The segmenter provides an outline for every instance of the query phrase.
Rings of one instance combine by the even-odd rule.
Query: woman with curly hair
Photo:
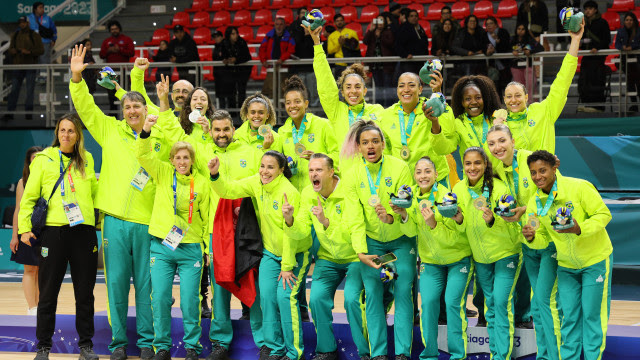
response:
[[[274,150],[282,153],[282,143],[279,135],[272,129],[276,122],[276,116],[273,104],[269,98],[259,92],[246,98],[240,110],[240,117],[244,123],[235,131],[235,136],[238,141],[249,145],[263,151]],[[259,128],[265,124],[269,131],[262,136],[259,132]]]

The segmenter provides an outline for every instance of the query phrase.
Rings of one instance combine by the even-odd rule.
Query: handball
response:
[[[311,27],[310,28],[310,30],[314,30],[321,26],[323,26],[326,22],[326,21],[323,14],[320,10],[316,9],[312,9],[314,10],[309,11],[305,17],[306,18],[302,20],[303,25]]]
[[[441,203],[435,203],[438,210],[443,217],[451,218],[456,215],[458,211],[457,200],[457,195],[451,192],[444,195],[443,199]]]
[[[497,201],[497,205],[494,209],[495,213],[500,216],[512,216],[516,213],[512,211],[516,206],[516,201],[512,195],[502,195]]]
[[[430,75],[436,70],[442,72],[444,66],[442,62],[438,59],[431,60],[427,60],[421,69],[419,73],[419,77],[425,84],[429,84],[432,79]]]
[[[559,14],[559,18],[561,22],[563,27],[566,31],[577,32],[580,30],[582,21],[583,21],[584,15],[579,9],[571,7],[566,7],[561,10]]]
[[[426,101],[425,105],[425,109],[432,108],[432,114],[434,117],[438,117],[442,115],[442,114],[446,112],[446,98],[441,92],[437,92],[432,94],[430,98]]]

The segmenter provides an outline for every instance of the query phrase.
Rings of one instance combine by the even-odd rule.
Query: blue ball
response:
[[[316,9],[314,9],[308,12],[306,16],[307,22],[308,20],[311,24],[314,20],[318,19],[319,20],[324,19],[324,15],[323,14],[320,10]]]

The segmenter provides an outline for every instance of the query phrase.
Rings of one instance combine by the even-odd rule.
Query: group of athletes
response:
[[[480,311],[485,314],[492,358],[506,360],[512,356],[514,328],[514,300],[523,268],[530,283],[523,292],[530,295],[539,359],[600,359],[605,347],[610,301],[612,246],[605,228],[612,215],[591,183],[559,174],[554,125],[562,111],[578,61],[577,54],[583,29],[571,35],[571,45],[545,100],[529,105],[525,85],[511,82],[503,91],[507,117],[492,116],[502,105],[494,82],[483,76],[464,76],[453,87],[450,106],[438,118],[426,103],[420,76],[404,72],[397,81],[398,102],[388,108],[365,102],[366,74],[362,65],[353,63],[335,81],[320,42],[320,28],[310,32],[316,46],[313,66],[326,119],[308,112],[308,91],[296,75],[284,81],[283,91],[288,119],[275,133],[276,116],[272,102],[260,93],[247,97],[239,113],[244,124],[235,130],[229,112],[215,109],[207,91],[182,80],[170,86],[168,77],[157,84],[158,105],[153,104],[144,91],[144,72],[150,63],[138,58],[131,73],[132,91],[119,90],[124,121],[105,115],[94,101],[82,77],[86,49],[78,45],[72,53],[70,92],[77,114],[64,115],[56,125],[54,145],[35,155],[20,206],[19,231],[23,244],[41,243],[40,300],[37,312],[38,360],[47,359],[52,345],[57,297],[66,267],[70,262],[75,294],[81,359],[98,359],[93,350],[93,293],[97,255],[94,208],[100,209],[109,322],[112,330],[111,359],[126,359],[129,280],[133,276],[138,342],[142,359],[170,359],[172,288],[174,276],[178,271],[186,359],[195,360],[202,351],[200,289],[203,265],[219,255],[212,251],[211,234],[220,199],[252,198],[264,248],[256,281],[257,295],[250,309],[251,331],[261,359],[303,359],[303,329],[298,301],[313,255],[315,262],[309,306],[317,334],[316,359],[338,359],[332,312],[336,290],[345,277],[344,304],[353,340],[361,359],[387,359],[387,292],[393,294],[395,359],[411,359],[416,289],[421,289],[420,327],[425,348],[419,359],[438,359],[438,321],[441,311],[446,313],[448,351],[453,359],[467,358],[467,294],[472,278]],[[230,292],[213,283],[212,320],[209,335],[213,348],[207,359],[225,358],[233,336],[230,317]],[[82,133],[83,124],[102,148],[102,168],[97,182],[91,155],[84,149]],[[31,215],[39,197],[49,198],[46,225],[38,235],[32,231]],[[550,217],[561,207],[571,208],[573,227],[555,231]],[[394,253],[392,292],[381,280],[381,255]],[[504,195],[511,195],[516,203],[513,216],[497,215],[492,208]],[[408,208],[392,204],[390,195],[405,191],[404,185],[411,187],[412,203]],[[447,157],[459,147],[464,177],[459,181]],[[449,214],[441,214],[437,205],[453,198],[455,193],[458,208]],[[436,71],[428,85],[434,92],[442,92],[442,75]]]

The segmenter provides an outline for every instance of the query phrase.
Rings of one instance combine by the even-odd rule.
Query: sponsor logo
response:
[[[285,140],[285,144],[288,144],[289,143],[289,139],[288,138]]]
[[[257,145],[257,149],[261,149],[264,147],[261,145]]]
[[[468,343],[473,343],[483,346],[481,345],[489,344],[489,337],[477,336],[473,336],[470,334],[468,334]]]
[[[464,266],[464,267],[460,269],[460,273],[468,273],[468,270],[466,266]]]
[[[419,272],[422,273],[425,271],[425,266],[424,264],[420,264]]]
[[[371,120],[375,120],[373,121],[377,120],[377,116],[374,114],[370,114],[369,116]]]
[[[108,247],[108,240],[109,239],[105,238],[103,240],[103,245],[105,248]]]
[[[557,259],[557,252],[552,255],[551,254],[551,258],[556,259]]]
[[[603,283],[604,281],[604,279],[602,275],[601,275],[596,279],[596,283]]]
[[[396,129],[396,127],[395,123],[393,124],[392,125],[390,129]]]
[[[201,267],[200,261],[197,261],[194,265],[194,267],[199,268]]]
[[[416,253],[415,248],[413,248],[410,250],[410,254],[415,255]]]
[[[507,266],[507,268],[514,269],[515,269],[515,265],[514,262],[510,262]]]
[[[361,188],[365,188],[365,186],[364,182],[361,182],[360,187]]]
[[[159,152],[161,148],[161,144],[158,142],[156,142],[154,146],[154,151]]]

